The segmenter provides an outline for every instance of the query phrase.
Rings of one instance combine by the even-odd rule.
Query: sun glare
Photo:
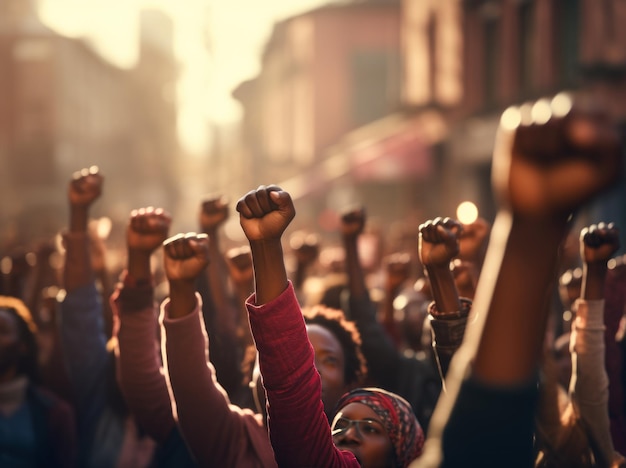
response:
[[[191,154],[206,154],[211,125],[234,124],[241,118],[241,108],[231,95],[232,91],[240,82],[254,77],[260,69],[259,57],[275,21],[325,3],[321,0],[300,0],[296,5],[290,0],[276,0],[264,2],[253,0],[181,0],[40,0],[40,15],[42,20],[60,34],[85,39],[108,60],[119,67],[132,67],[138,56],[138,22],[140,8],[158,8],[170,15],[175,26],[174,52],[181,66],[177,91],[179,114],[178,133],[184,148]]]

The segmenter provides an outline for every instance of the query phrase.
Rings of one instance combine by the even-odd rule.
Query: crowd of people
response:
[[[105,178],[96,167],[79,170],[68,179],[69,220],[58,245],[39,247],[31,265],[17,257],[4,274],[0,299],[0,466],[5,467],[459,467],[626,467],[625,343],[626,265],[620,255],[619,229],[609,220],[594,220],[573,233],[576,217],[587,203],[622,180],[623,147],[619,130],[604,115],[578,108],[571,99],[560,96],[531,116],[513,107],[503,114],[492,157],[492,190],[498,209],[494,220],[479,219],[467,225],[443,215],[418,225],[412,251],[387,249],[378,264],[364,268],[359,245],[368,225],[365,207],[345,209],[339,224],[340,253],[330,262],[319,261],[325,247],[311,225],[309,235],[289,230],[297,209],[289,193],[274,185],[263,185],[243,195],[232,208],[223,196],[201,200],[198,232],[170,233],[173,215],[161,207],[139,207],[130,213],[126,228],[124,264],[115,272],[107,268],[107,245],[90,229],[91,209],[104,192]],[[221,229],[234,207],[248,243],[226,250],[220,245]],[[575,255],[564,255],[564,244],[575,238]],[[64,259],[57,267],[50,259],[55,254]]]

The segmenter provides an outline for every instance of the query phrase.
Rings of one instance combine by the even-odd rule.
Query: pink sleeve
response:
[[[118,345],[116,351],[120,386],[128,406],[142,428],[159,443],[165,441],[175,425],[170,399],[165,378],[162,371],[157,338],[157,319],[155,307],[146,307],[136,310],[129,309],[128,302],[119,299],[119,289],[114,293],[111,303],[119,330],[117,334]]]
[[[260,416],[247,409],[243,409],[231,404],[223,388],[217,383],[213,367],[208,359],[208,340],[201,314],[201,298],[197,295],[198,305],[192,314],[176,319],[167,318],[169,300],[164,301],[162,308],[162,322],[165,335],[164,350],[166,357],[166,369],[181,431],[191,451],[202,466],[276,466],[265,428],[262,423]]]

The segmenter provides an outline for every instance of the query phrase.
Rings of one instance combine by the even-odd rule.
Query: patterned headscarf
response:
[[[337,402],[336,412],[350,403],[357,402],[369,406],[381,419],[394,449],[397,466],[402,468],[406,467],[415,459],[421,455],[424,442],[424,433],[409,403],[401,397],[395,394],[379,388],[358,388],[347,393]]]

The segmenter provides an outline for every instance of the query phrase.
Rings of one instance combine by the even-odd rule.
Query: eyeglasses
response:
[[[357,432],[361,437],[371,435],[386,434],[386,431],[381,423],[375,420],[370,419],[362,420],[351,420],[345,417],[341,417],[334,421],[332,428],[332,437],[346,433],[352,426],[355,426]]]

